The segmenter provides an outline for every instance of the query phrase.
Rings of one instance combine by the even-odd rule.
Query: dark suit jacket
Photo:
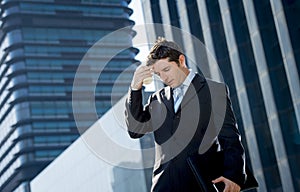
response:
[[[133,138],[139,138],[150,131],[154,133],[156,151],[155,158],[155,163],[153,173],[153,180],[152,191],[170,192],[179,191],[199,191],[196,180],[188,166],[186,159],[190,155],[200,153],[205,155],[212,151],[223,150],[225,155],[224,162],[225,171],[223,176],[239,184],[245,183],[244,158],[244,151],[240,139],[240,134],[237,128],[235,119],[230,100],[228,96],[226,87],[224,84],[205,79],[203,76],[196,74],[183,99],[179,109],[175,114],[173,106],[172,88],[165,87],[150,96],[148,103],[145,107],[142,104],[142,92],[129,90],[128,97],[126,103],[126,119],[129,135]]]

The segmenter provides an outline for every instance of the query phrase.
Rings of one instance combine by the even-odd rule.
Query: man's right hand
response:
[[[131,89],[133,90],[137,90],[141,89],[143,84],[143,80],[147,78],[152,76],[152,67],[150,66],[140,65],[136,70],[133,77],[131,84]]]

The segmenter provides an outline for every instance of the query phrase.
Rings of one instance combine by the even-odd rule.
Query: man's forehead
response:
[[[156,71],[160,71],[173,64],[171,62],[170,63],[167,57],[166,59],[161,59],[154,63],[153,66],[153,70]]]

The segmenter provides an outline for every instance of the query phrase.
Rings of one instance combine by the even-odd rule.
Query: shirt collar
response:
[[[189,71],[190,71],[188,75],[185,79],[182,84],[183,85],[188,87],[192,81],[195,75],[195,74],[190,68]]]

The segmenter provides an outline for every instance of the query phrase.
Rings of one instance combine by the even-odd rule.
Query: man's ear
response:
[[[181,67],[187,67],[185,61],[185,57],[182,53],[179,57],[179,63]]]

